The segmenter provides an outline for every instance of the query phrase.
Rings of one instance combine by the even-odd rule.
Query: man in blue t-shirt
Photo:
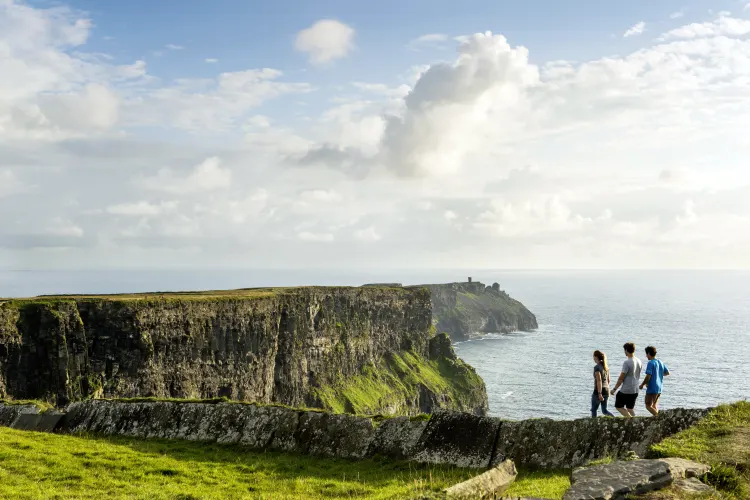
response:
[[[660,360],[655,358],[657,353],[655,346],[648,346],[645,350],[648,360],[649,360],[645,371],[646,375],[639,389],[646,387],[646,393],[645,400],[646,408],[652,415],[656,416],[659,411],[657,406],[662,390],[663,377],[670,374],[666,365]]]

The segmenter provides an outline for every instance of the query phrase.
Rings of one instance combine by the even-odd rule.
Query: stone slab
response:
[[[36,414],[40,413],[40,409],[34,405],[8,405],[0,403],[0,426],[5,426],[10,427],[21,414]]]
[[[641,494],[664,488],[672,484],[673,480],[668,463],[658,460],[636,460],[632,461],[618,462],[573,470],[571,477],[571,487],[565,494],[562,500],[619,500],[624,499],[631,494]]]
[[[481,474],[461,483],[452,486],[444,490],[447,499],[494,499],[508,489],[517,476],[517,471],[512,461],[506,460],[499,465]]]
[[[48,411],[43,414],[41,414],[39,422],[34,430],[41,432],[54,432],[58,426],[64,415],[63,413],[54,411]]]
[[[495,418],[477,416],[472,414],[441,411],[433,414],[430,419],[415,448],[414,453],[411,459],[423,463],[441,463],[470,468],[488,468],[492,456],[495,442],[501,421]]]
[[[12,428],[19,430],[26,430],[28,431],[35,430],[37,426],[40,422],[42,417],[43,416],[39,414],[25,413],[19,415],[16,419],[11,425]]]
[[[711,467],[708,465],[685,459],[679,458],[665,458],[659,460],[668,464],[670,470],[670,474],[675,478],[698,478],[709,472]]]
[[[689,478],[682,478],[675,480],[673,485],[675,489],[693,495],[712,492],[715,490],[710,486],[703,483],[695,477]]]

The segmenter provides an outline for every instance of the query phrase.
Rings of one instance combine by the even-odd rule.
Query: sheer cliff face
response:
[[[331,389],[373,367],[380,369],[396,356],[412,356],[430,362],[431,318],[430,294],[426,289],[370,288],[294,288],[207,293],[109,297],[43,298],[0,302],[0,397],[44,399],[61,405],[86,397],[165,397],[202,398],[224,396],[234,399],[301,406],[326,407],[321,394],[340,396]],[[451,406],[454,402],[434,393],[399,402],[388,409],[396,413],[417,413],[428,399],[438,406]],[[487,405],[483,382],[478,400],[467,403],[478,412]]]
[[[465,340],[476,334],[487,333],[505,333],[515,331],[529,331],[538,328],[536,317],[520,302],[512,298],[496,284],[490,287],[478,282],[466,282],[431,285],[425,285],[431,292],[433,308],[433,321],[438,331],[448,333],[452,340]]]

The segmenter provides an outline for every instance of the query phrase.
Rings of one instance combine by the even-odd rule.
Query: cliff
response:
[[[422,285],[429,289],[431,294],[433,323],[438,331],[448,333],[453,341],[466,340],[479,333],[506,333],[516,331],[530,331],[538,328],[536,316],[520,302],[512,298],[495,283],[491,286],[486,286],[480,282],[469,282],[427,285]]]
[[[279,289],[259,289],[216,292],[106,296],[43,297],[0,301],[0,398],[41,399],[59,405],[92,397],[228,398],[249,401],[331,409],[336,411],[411,414],[447,408],[482,414],[488,409],[485,386],[473,369],[456,358],[443,336],[435,336],[431,323],[430,295],[427,289],[315,287]]]

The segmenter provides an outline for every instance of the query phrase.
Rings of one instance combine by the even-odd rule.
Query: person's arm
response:
[[[602,382],[601,373],[597,371],[594,374],[596,391],[599,397],[600,402],[601,401],[603,400],[602,389]]]
[[[641,390],[647,385],[651,378],[651,374],[647,373],[640,387]]]
[[[615,394],[621,385],[623,384],[626,373],[622,372],[618,378],[618,380],[611,394]]]
[[[664,366],[664,374],[665,376],[669,376],[670,374],[670,372],[667,366],[666,365],[662,365]]]

